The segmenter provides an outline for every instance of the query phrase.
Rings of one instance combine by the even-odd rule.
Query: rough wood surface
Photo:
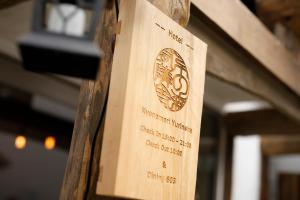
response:
[[[190,10],[190,0],[149,0],[150,2],[171,18],[178,23],[183,26],[186,26],[189,20]]]
[[[106,198],[94,195],[99,172],[99,161],[101,152],[100,151],[102,143],[103,125],[105,117],[106,104],[106,100],[108,92],[108,88],[110,77],[111,66],[115,37],[115,27],[117,20],[117,11],[115,1],[110,1],[109,5],[106,9],[102,21],[102,28],[98,35],[98,42],[105,53],[105,57],[101,65],[96,81],[85,81],[82,85],[79,99],[79,103],[75,123],[70,150],[63,183],[61,190],[60,200],[75,199],[79,200],[84,199],[108,199]],[[185,24],[187,22],[189,14],[189,7],[183,7],[183,5],[189,5],[189,0],[166,0],[167,4],[156,5],[167,14],[176,16],[175,21],[181,24]],[[180,15],[186,16],[181,18]],[[183,13],[181,9],[185,9]]]
[[[101,63],[100,69],[98,73],[96,81],[85,81],[82,85],[80,93],[76,119],[75,122],[70,150],[63,183],[60,196],[60,200],[67,199],[87,199],[88,192],[91,176],[90,171],[93,155],[93,151],[95,147],[95,140],[99,132],[100,125],[104,119],[105,104],[108,91],[109,82],[110,78],[111,64],[115,40],[114,27],[117,21],[116,6],[112,3],[106,7],[101,23],[102,25],[101,31],[98,32],[98,42],[105,54],[104,58]]]

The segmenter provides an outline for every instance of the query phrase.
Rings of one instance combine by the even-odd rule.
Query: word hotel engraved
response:
[[[180,37],[174,33],[172,32],[174,31],[169,30],[169,34],[168,32],[169,37],[170,37],[174,40],[181,44],[183,44],[183,39],[184,38]]]
[[[181,110],[184,106],[187,100],[189,93],[189,87],[190,87],[188,71],[184,61],[180,55],[173,49],[169,48],[165,48],[161,50],[156,58],[154,66],[154,84],[157,95],[159,100],[163,105],[167,109],[174,112]]]

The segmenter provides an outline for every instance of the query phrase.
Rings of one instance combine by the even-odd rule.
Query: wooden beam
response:
[[[293,92],[268,71],[254,58],[250,55],[246,53],[242,47],[238,45],[223,31],[215,24],[202,12],[197,7],[193,6],[191,8],[191,13],[190,22],[187,28],[195,35],[208,44],[207,68],[207,72],[211,75],[221,80],[245,90],[271,103],[275,108],[292,118],[300,122],[300,105],[299,96]]]
[[[113,52],[115,38],[114,29],[117,22],[117,14],[115,5],[115,1],[111,1],[109,6],[106,7],[101,23],[102,27],[100,32],[98,32],[98,43],[105,53],[105,57],[102,61],[100,69],[98,73],[96,81],[85,81],[82,86],[81,89],[78,108],[71,145],[71,147],[67,164],[62,188],[61,190],[60,199],[93,199],[97,198],[95,194],[96,183],[97,183],[99,172],[99,162],[101,151],[102,139],[104,119],[105,119],[106,101],[108,90]],[[175,16],[178,23],[183,24],[187,23],[189,14],[185,12],[189,12],[189,0],[165,0],[163,1],[153,1],[153,3],[160,7],[160,9],[164,11],[172,17]],[[185,13],[183,16],[177,13]]]
[[[298,135],[289,135],[285,132],[281,132],[283,133],[280,135],[263,135],[261,138],[261,143],[262,153],[266,156],[272,156],[286,154],[299,154],[300,152],[300,138],[299,133],[298,131]]]
[[[230,133],[235,135],[238,134],[246,135],[250,134],[273,135],[278,135],[285,134],[289,135],[292,134],[296,135],[300,133],[300,124],[290,119],[277,111],[272,109],[267,110],[251,111],[247,112],[237,113],[232,113],[225,116],[225,121],[227,128]]]
[[[285,46],[291,53],[296,59],[299,64],[300,62],[300,37],[296,35],[293,31],[289,29],[285,26],[280,23],[276,23],[274,26],[273,31],[276,36]],[[300,17],[299,19],[299,24],[300,22]]]
[[[60,195],[60,200],[69,199],[86,199],[90,196],[94,196],[96,191],[88,191],[92,184],[92,179],[97,177],[94,173],[98,172],[97,167],[93,167],[93,164],[99,163],[99,158],[100,154],[102,133],[100,128],[104,121],[105,106],[108,90],[115,37],[114,28],[117,22],[117,11],[115,5],[115,1],[110,1],[106,7],[100,23],[101,29],[98,29],[96,41],[103,50],[105,56],[101,62],[100,68],[98,72],[96,81],[84,81],[81,87],[77,112],[68,159],[65,171],[65,175]],[[97,152],[93,152],[96,148]],[[94,177],[91,177],[92,173]]]
[[[239,1],[232,1],[216,0],[212,1],[202,0],[192,0],[192,3],[206,16],[210,19],[210,21],[216,25],[227,34],[230,39],[234,40],[235,43],[240,46],[249,54],[255,58],[263,67],[269,71],[290,88],[297,94],[300,95],[300,88],[298,82],[300,79],[300,70],[299,63],[296,63],[295,59],[284,47],[266,27],[264,27],[262,23]]]

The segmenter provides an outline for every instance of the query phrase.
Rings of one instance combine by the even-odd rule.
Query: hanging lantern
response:
[[[32,32],[20,40],[19,45],[24,67],[27,70],[38,72],[47,72],[78,77],[90,79],[95,79],[102,54],[102,52],[93,42],[96,30],[98,20],[103,9],[104,4],[104,0],[36,0],[33,13],[32,26]]]

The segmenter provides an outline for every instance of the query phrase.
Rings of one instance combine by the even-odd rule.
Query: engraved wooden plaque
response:
[[[194,199],[197,169],[198,151],[200,136],[200,128],[203,99],[207,45],[187,31],[145,0],[122,1],[120,6],[119,21],[121,21],[121,31],[117,37],[113,64],[108,102],[100,164],[100,172],[97,187],[97,194],[102,195],[138,199]]]

